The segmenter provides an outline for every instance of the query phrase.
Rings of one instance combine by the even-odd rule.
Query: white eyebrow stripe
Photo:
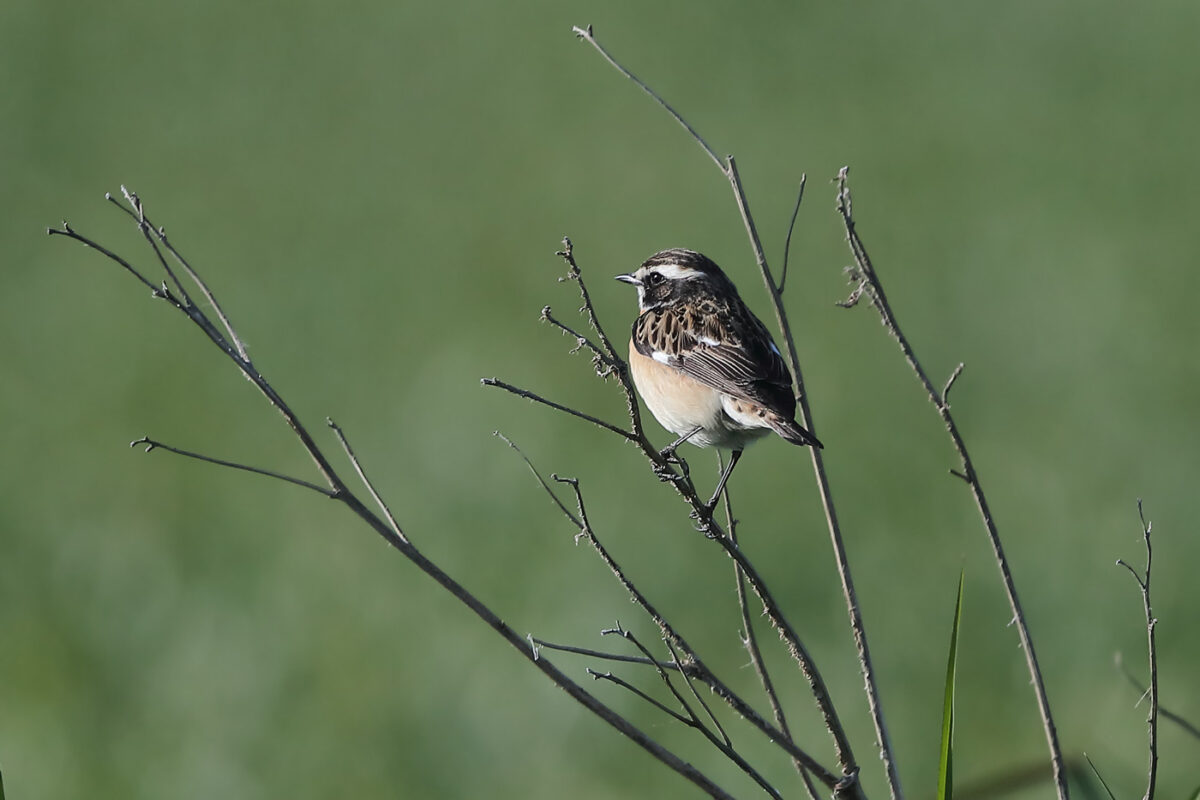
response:
[[[649,270],[656,271],[663,275],[663,277],[669,280],[687,280],[699,278],[702,273],[692,268],[672,263],[657,264]]]

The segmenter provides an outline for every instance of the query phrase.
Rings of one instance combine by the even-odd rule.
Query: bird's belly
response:
[[[770,427],[756,418],[739,419],[728,413],[732,399],[673,368],[643,355],[631,347],[630,366],[634,381],[648,409],[663,427],[679,436],[696,431],[687,442],[702,447],[713,446],[730,449],[741,449],[751,441],[769,433]]]

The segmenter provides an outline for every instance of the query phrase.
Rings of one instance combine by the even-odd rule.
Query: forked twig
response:
[[[770,724],[714,674],[691,646],[632,582],[621,567],[599,540],[588,517],[578,479],[552,475],[552,480],[569,485],[576,499],[576,513],[564,510],[565,515],[578,527],[577,537],[586,540],[634,601],[658,627],[664,641],[683,654],[677,661],[682,671],[702,681],[737,713],[743,717],[793,758],[800,761],[822,783],[831,788],[837,786],[838,778],[795,744],[790,736]],[[539,483],[553,496],[547,484],[538,476]],[[525,459],[536,475],[538,471]],[[555,502],[562,508],[561,502],[555,497]]]
[[[143,284],[151,288],[153,297],[165,300],[183,313],[217,346],[222,350],[281,414],[317,467],[329,488],[275,473],[172,448],[152,440],[142,441],[150,449],[159,448],[229,467],[275,477],[311,489],[345,505],[347,509],[373,529],[378,535],[472,611],[540,671],[575,700],[666,765],[712,797],[733,800],[731,796],[701,771],[661,745],[563,673],[549,660],[539,656],[536,646],[519,635],[495,613],[407,540],[393,520],[386,521],[372,512],[346,485],[300,419],[250,361],[232,325],[222,312],[223,333],[208,317],[203,309],[192,302],[162,255],[155,240],[167,247],[164,234],[158,233],[151,237],[140,199],[133,192],[125,192],[133,208],[124,210],[134,218],[177,290],[173,291],[165,282],[156,285],[123,257],[74,231],[65,221],[61,229],[50,229],[47,233],[65,236],[99,252],[128,271]],[[194,270],[188,267],[189,274],[216,309],[212,294]]]
[[[843,307],[853,307],[864,295],[878,312],[886,329],[897,342],[906,360],[921,382],[945,425],[961,463],[961,470],[952,472],[967,483],[975,500],[996,559],[1031,677],[1051,757],[1057,793],[1060,800],[1068,800],[1069,790],[1063,758],[1040,667],[996,524],[989,507],[980,481],[961,434],[952,415],[948,399],[949,391],[963,368],[959,365],[940,393],[917,358],[907,338],[902,331],[863,243],[857,232],[853,214],[852,199],[847,181],[848,168],[841,168],[837,180],[837,205],[855,263],[847,271],[855,287]]]
[[[684,710],[684,714],[679,714],[627,683],[622,682],[623,686],[637,694],[682,723],[698,731],[727,758],[759,785],[771,797],[782,800],[782,796],[733,746],[731,741],[712,712],[685,675],[684,680],[696,702],[700,704],[715,727],[715,731],[703,720],[675,685],[671,675],[640,640],[618,624],[616,628],[605,630],[602,634],[619,635],[632,643],[654,666],[659,676],[675,699]],[[674,661],[679,662],[678,654],[672,653]],[[668,650],[672,646],[667,642]]]

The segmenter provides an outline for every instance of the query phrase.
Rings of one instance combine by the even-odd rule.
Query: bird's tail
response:
[[[772,428],[784,439],[794,444],[811,446],[823,450],[823,445],[818,438],[805,428],[793,420],[777,415],[772,420]]]

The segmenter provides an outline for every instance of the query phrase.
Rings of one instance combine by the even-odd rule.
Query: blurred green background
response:
[[[691,246],[722,263],[760,313],[767,307],[727,184],[682,131],[569,31],[592,22],[602,42],[671,101],[722,152],[736,153],[769,255],[777,265],[800,173],[809,173],[787,296],[863,607],[904,783],[912,798],[932,794],[946,644],[959,570],[966,569],[956,776],[966,785],[1045,759],[1034,700],[984,535],[939,420],[871,309],[841,310],[848,258],[829,180],[849,163],[859,226],[907,332],[935,380],[967,362],[953,399],[1012,559],[1068,757],[1087,752],[1123,797],[1143,791],[1146,711],[1112,665],[1117,650],[1145,674],[1141,599],[1116,558],[1142,563],[1137,496],[1157,530],[1154,582],[1164,705],[1200,721],[1196,517],[1200,216],[1196,39],[1200,9],[1195,2],[658,3],[170,3],[9,1],[0,7],[0,148],[3,174],[0,395],[0,764],[10,798],[645,797],[698,793],[565,697],[467,611],[333,503],[291,486],[125,445],[140,435],[317,479],[278,416],[199,334],[98,254],[43,232],[62,220],[153,269],[135,229],[101,197],[127,183],[210,281],[266,374],[334,453],[323,416],[340,421],[412,539],[520,631],[589,647],[615,647],[597,633],[617,619],[652,642],[654,633],[492,430],[510,434],[542,469],[580,477],[602,539],[723,676],[763,706],[738,641],[729,561],[693,531],[673,494],[652,479],[634,450],[583,424],[478,384],[492,374],[617,421],[622,399],[537,314],[546,303],[568,320],[579,303],[553,251],[570,234],[604,320],[619,340],[634,315],[632,292],[609,279],[664,246]],[[871,796],[885,795],[807,454],[773,439],[752,449],[732,482],[745,542],[817,658],[852,729]],[[742,797],[758,791],[702,742],[615,686],[593,685],[603,698]],[[763,637],[800,741],[833,761],[802,681],[766,633]],[[1197,785],[1196,741],[1163,724],[1161,797],[1179,797]],[[731,721],[735,741],[793,796],[796,777],[754,731]],[[712,479],[714,456],[694,451],[693,468]],[[553,658],[580,681],[590,660]]]

